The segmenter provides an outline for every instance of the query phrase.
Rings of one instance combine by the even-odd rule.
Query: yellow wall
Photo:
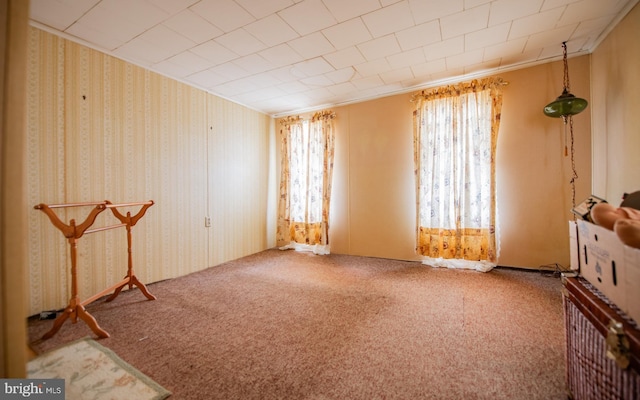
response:
[[[640,4],[637,4],[605,39],[592,54],[593,157],[593,192],[616,206],[620,203],[623,194],[640,190],[640,76],[638,72],[640,67],[640,47],[637,42],[640,35]]]
[[[562,61],[547,64],[500,74],[510,84],[505,87],[497,156],[497,179],[501,244],[499,265],[535,268],[549,264],[569,265],[568,222],[571,218],[571,159],[564,156],[564,126],[561,119],[545,117],[541,109],[562,93]],[[404,94],[336,108],[337,134],[330,236],[332,252],[388,258],[415,260],[415,187],[413,171],[412,113],[411,94]],[[574,117],[576,165],[579,177],[576,190],[578,202],[589,195],[591,178],[590,121],[589,112]],[[589,100],[589,55],[569,60],[572,93]]]
[[[141,281],[148,283],[179,276],[268,248],[271,229],[268,216],[269,154],[273,134],[272,119],[265,115],[40,30],[31,27],[29,49],[27,192],[28,202],[30,313],[65,307],[69,298],[69,247],[61,232],[54,227],[44,213],[30,208],[38,203],[55,204],[109,200],[116,203],[137,202],[151,200],[155,203],[133,229],[134,270]],[[126,231],[122,228],[82,236],[79,242],[78,270],[81,300],[117,283],[127,271]],[[92,208],[59,209],[59,215],[66,224],[73,218],[80,224]],[[119,222],[108,212],[102,212],[92,227],[107,226]],[[205,216],[211,217],[211,228],[205,228]],[[137,213],[138,207],[121,210]]]

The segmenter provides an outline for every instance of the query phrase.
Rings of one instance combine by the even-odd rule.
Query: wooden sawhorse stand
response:
[[[33,207],[44,212],[49,218],[55,227],[59,229],[69,241],[71,261],[71,297],[68,305],[61,315],[57,317],[51,330],[44,334],[41,339],[45,340],[54,336],[68,318],[71,318],[72,323],[76,323],[78,318],[84,321],[100,339],[110,337],[109,333],[100,328],[95,318],[86,311],[85,306],[112,291],[115,292],[105,300],[110,301],[116,298],[125,285],[129,285],[130,290],[135,284],[149,300],[157,299],[147,289],[145,285],[139,281],[133,272],[132,259],[132,244],[131,229],[154,203],[153,201],[130,203],[114,204],[109,201],[96,202],[60,204],[52,205],[40,204]],[[125,226],[127,230],[128,256],[128,272],[124,279],[111,287],[104,290],[83,301],[79,299],[77,280],[77,242],[83,235],[116,228]],[[70,207],[79,207],[82,206],[92,206],[93,208],[85,220],[79,226],[76,222],[73,218],[68,225],[63,223],[52,209]],[[98,215],[106,209],[110,209],[115,217],[122,223],[99,228],[89,229]],[[117,207],[143,206],[133,218],[128,211],[126,216],[120,213]]]

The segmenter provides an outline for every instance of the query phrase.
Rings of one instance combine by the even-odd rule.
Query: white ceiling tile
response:
[[[117,57],[127,60],[136,59],[137,63],[143,66],[148,67],[164,59],[160,53],[163,50],[148,45],[142,41],[131,41],[115,50],[114,53]]]
[[[311,87],[325,87],[333,84],[333,83],[329,78],[324,75],[315,75],[317,76],[313,76],[306,78],[301,79],[300,82]]]
[[[388,62],[386,58],[382,58],[377,60],[371,61],[356,65],[354,67],[359,74],[364,77],[368,77],[382,73],[390,71],[391,67]]]
[[[293,73],[296,72],[292,66],[287,66],[285,67],[277,68],[267,73],[271,75],[282,82],[288,83],[300,79],[301,75],[299,73],[297,75]]]
[[[339,69],[345,68],[345,67],[365,62],[366,60],[357,48],[353,47],[350,47],[333,53],[327,54],[324,57],[334,68]]]
[[[236,0],[237,3],[250,13],[257,19],[260,19],[277,12],[282,9],[286,8],[294,4],[294,2],[290,0],[267,0],[269,1],[261,0]]]
[[[170,15],[176,14],[186,9],[192,5],[198,2],[200,0],[147,0]]]
[[[259,55],[263,57],[272,64],[274,68],[278,68],[283,66],[293,64],[302,61],[302,57],[296,52],[287,44],[282,44],[264,50],[258,53]]]
[[[466,9],[468,9],[482,5],[496,0],[464,0],[464,8]],[[519,0],[521,1],[523,0]]]
[[[508,36],[511,23],[503,23],[503,24],[494,26],[477,31],[465,34],[465,51],[472,50],[489,46],[506,41]]]
[[[249,92],[253,89],[253,84],[246,80],[241,79],[233,81],[227,82],[220,85],[217,85],[213,88],[216,92],[225,97],[230,97]]]
[[[115,50],[115,54],[121,55],[130,58],[132,54],[146,61],[156,63],[166,59],[193,47],[195,43],[163,25],[157,25]]]
[[[445,71],[439,73],[435,73],[431,75],[430,80],[430,86],[438,86],[461,80],[464,75],[464,72],[462,68],[458,69],[448,69]]]
[[[408,67],[399,69],[395,69],[391,71],[385,72],[380,74],[381,79],[387,84],[392,84],[396,82],[401,81],[408,79],[413,79],[414,77],[412,70]]]
[[[96,14],[96,18],[91,19],[100,19],[103,12],[108,11],[108,14],[118,18],[122,21],[126,21],[129,24],[137,26],[140,32],[144,31],[152,27],[161,22],[170,15],[163,10],[144,0],[102,0],[98,5],[88,12],[83,18],[87,18]]]
[[[282,91],[286,93],[291,94],[303,92],[309,89],[309,87],[298,81],[291,81],[293,82],[288,82],[277,85],[277,88]]]
[[[520,38],[511,40],[501,43],[485,47],[484,58],[486,60],[500,58],[507,54],[515,54],[519,55],[523,53],[527,40],[527,38]]]
[[[607,0],[609,1],[593,0],[583,0],[568,5],[566,10],[557,26],[564,25],[576,24],[583,20],[595,19],[605,15],[611,15],[616,13],[625,5],[626,1]],[[611,6],[610,2],[614,2],[615,6]]]
[[[428,45],[423,48],[425,55],[427,61],[430,61],[454,55],[459,54],[464,52],[464,39],[462,36],[458,36],[458,37],[429,45]]]
[[[228,62],[214,67],[207,70],[227,78],[230,81],[236,80],[247,77],[250,73],[241,68],[236,64],[232,62]]]
[[[410,7],[406,1],[403,1],[362,16],[363,21],[373,36],[377,38],[394,32],[408,28],[414,25],[414,23]]]
[[[582,47],[575,50],[578,51],[586,51],[590,48],[590,44],[598,40],[600,36],[600,32],[605,32],[610,22],[610,18],[605,17],[601,17],[601,18],[580,22],[578,26],[571,36],[571,39],[584,38],[585,42]]]
[[[544,0],[544,2],[542,6],[540,11],[545,11],[556,8],[561,7],[563,7],[571,3],[577,2],[583,0]]]
[[[563,54],[562,44],[558,43],[551,46],[544,46],[540,52],[538,58],[541,59],[557,58],[561,58]],[[579,40],[570,40],[566,42],[568,54],[579,50],[583,44],[584,38]],[[572,55],[567,58],[571,59]]]
[[[260,73],[274,69],[274,65],[261,56],[257,54],[251,54],[232,61],[232,63],[238,66],[246,71],[251,75]]]
[[[472,64],[470,65],[481,63],[483,60],[483,53],[484,53],[482,49],[477,49],[479,50],[467,51],[461,54],[454,55],[446,57],[446,63],[448,69],[462,68],[467,65]]]
[[[202,71],[211,67],[211,62],[189,51],[185,51],[157,64],[153,65],[154,70],[163,71],[169,73],[169,70],[174,70],[170,74],[175,76],[182,77],[188,76],[200,71]]]
[[[30,18],[50,27],[63,31],[98,3],[100,0],[30,0]]]
[[[517,54],[512,54],[505,56],[503,55],[502,59],[501,66],[505,66],[518,65],[522,63],[530,62],[532,60],[537,60],[540,54],[542,49],[539,48],[529,51],[522,52]]]
[[[490,7],[488,4],[448,16],[442,17],[440,21],[443,39],[447,39],[467,33],[479,30],[487,27],[488,23],[489,11]]]
[[[509,35],[509,39],[513,39],[527,36],[544,30],[556,28],[555,27],[564,11],[564,8],[557,8],[516,19],[512,22],[512,26]]]
[[[425,56],[422,48],[417,48],[412,50],[389,56],[387,59],[392,68],[398,69],[425,62]]]
[[[320,87],[318,88],[314,88],[310,91],[307,93],[306,97],[311,100],[321,100],[332,95],[333,94],[324,87]]]
[[[115,35],[111,32],[104,31],[90,23],[86,24],[84,22],[78,21],[66,30],[67,33],[90,43],[97,47],[106,49],[108,51],[113,50],[125,43],[133,37],[136,35],[129,34],[119,35]],[[127,31],[124,29],[123,33]]]
[[[302,78],[306,77],[310,77],[326,73],[335,70],[326,60],[321,57],[318,57],[313,59],[294,64],[293,67],[293,74]]]
[[[255,90],[251,90],[245,93],[238,97],[242,102],[247,101],[252,102],[256,102],[267,101],[276,97],[285,95],[288,93],[272,88],[262,88]]]
[[[75,23],[67,29],[68,33],[81,37],[86,37],[97,44],[110,50],[114,49],[113,43],[120,44],[125,43],[139,35],[143,32],[161,22],[170,15],[150,3],[139,0],[132,1],[118,0],[103,0],[86,13]],[[97,42],[100,38],[103,42]]]
[[[198,15],[189,10],[184,10],[167,20],[162,24],[166,26],[188,38],[196,43],[200,44],[223,34],[221,30],[210,23]]]
[[[276,14],[273,14],[269,16],[254,22],[245,26],[244,29],[268,46],[274,46],[299,37],[297,33]]]
[[[539,12],[544,0],[520,0],[516,1],[512,0],[497,0],[491,3],[491,8],[489,20],[489,26],[491,26],[499,24]]]
[[[209,89],[219,84],[226,82],[228,78],[214,72],[210,70],[206,70],[191,75],[185,78],[187,81],[192,83],[200,87],[208,88]]]
[[[261,88],[259,89],[277,86],[283,83],[282,82],[268,73],[260,73],[243,79],[246,80],[252,84],[254,88]]]
[[[422,77],[427,78],[433,74],[440,73],[446,70],[446,63],[445,58],[441,58],[434,61],[431,61],[411,66],[413,72],[415,77]]]
[[[464,74],[477,74],[481,72],[485,72],[489,71],[494,70],[500,66],[500,59],[493,59],[491,60],[483,61],[479,63],[466,65],[464,68]]]
[[[381,5],[384,7],[394,4],[401,1],[406,1],[404,0],[380,0]]]
[[[384,83],[380,77],[376,74],[368,77],[355,79],[351,81],[358,90],[365,90],[375,88],[384,85]]]
[[[407,89],[410,88],[415,90],[415,89],[424,87],[425,82],[423,78],[414,77],[416,78],[412,78],[404,80],[400,82],[403,88]]]
[[[242,56],[263,50],[267,47],[267,46],[252,35],[243,29],[238,29],[236,30],[216,38],[215,41]]]
[[[559,47],[562,42],[568,40],[573,32],[576,28],[576,24],[571,26],[564,26],[556,29],[544,31],[529,36],[527,43],[525,47],[525,51],[529,51],[538,48],[542,48],[546,45],[550,43],[557,43]]]
[[[293,40],[289,42],[289,45],[299,54],[305,59],[309,59],[324,55],[335,51],[335,49],[322,33],[316,32]]]
[[[360,18],[355,18],[353,19],[323,30],[322,33],[331,43],[336,49],[342,49],[365,42],[372,39],[372,37],[368,29]]]
[[[213,40],[210,40],[189,50],[201,57],[212,62],[215,65],[221,64],[230,61],[239,57],[239,55],[235,53]]]
[[[355,86],[350,82],[346,82],[342,83],[329,86],[327,88],[330,92],[337,96],[341,96],[342,95],[351,93],[357,90]]]
[[[446,16],[464,11],[465,8],[462,0],[409,0],[409,5],[413,13],[413,16],[416,24],[420,24],[426,22],[435,20]]]
[[[346,21],[364,14],[371,12],[380,8],[380,3],[376,0],[351,0],[347,1],[343,0],[323,0],[324,3],[332,14],[333,14],[337,21],[341,22]]]
[[[396,33],[396,37],[402,50],[409,50],[437,42],[441,40],[439,21],[431,21],[407,29]]]
[[[141,40],[152,46],[162,49],[161,52],[167,55],[164,58],[170,57],[195,46],[195,42],[161,24],[146,31],[133,40]]]
[[[230,32],[238,28],[254,21],[254,17],[232,0],[202,0],[191,7],[191,10],[195,12],[208,21],[225,32]]]
[[[356,75],[356,71],[351,67],[347,67],[342,69],[331,72],[325,74],[325,76],[331,80],[334,84],[338,84],[350,81]]]
[[[399,53],[401,50],[395,35],[391,34],[386,36],[375,39],[361,44],[357,46],[366,59],[370,61],[394,54]]]
[[[302,36],[321,30],[330,26],[337,22],[333,16],[324,5],[321,0],[305,0],[297,4],[282,10],[278,14]]]

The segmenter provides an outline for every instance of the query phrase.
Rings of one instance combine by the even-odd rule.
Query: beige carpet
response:
[[[99,341],[170,391],[178,399],[565,399],[564,378],[564,332],[559,278],[535,272],[498,268],[489,273],[429,268],[418,263],[340,255],[318,256],[290,251],[270,250],[183,277],[147,286],[159,300],[150,302],[136,290],[123,293],[112,303],[95,302],[87,308],[111,337]],[[29,335],[37,352],[92,333],[85,324],[65,324],[52,340],[36,342],[50,328],[52,322],[32,320],[29,324]]]

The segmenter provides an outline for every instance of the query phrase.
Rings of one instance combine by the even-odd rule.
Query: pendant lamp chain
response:
[[[562,116],[565,127],[565,158],[568,154],[567,143],[567,122],[569,126],[570,146],[570,155],[572,174],[570,181],[572,193],[572,207],[575,208],[576,204],[576,193],[575,182],[578,177],[575,162],[575,152],[574,139],[573,120],[572,115],[565,115]],[[570,93],[570,87],[567,56],[567,49],[566,42],[562,42],[563,50],[563,65],[564,71],[563,84],[565,93]]]
[[[567,49],[566,42],[562,42],[563,50],[563,60],[564,74],[563,83],[564,91],[568,93],[570,92],[570,86],[568,68],[567,53]]]

